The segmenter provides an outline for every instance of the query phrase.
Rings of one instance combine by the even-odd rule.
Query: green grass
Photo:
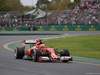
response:
[[[78,56],[86,57],[100,59],[100,35],[91,35],[87,36],[83,36],[73,37],[58,39],[56,39],[45,41],[44,42],[47,47],[54,46],[54,48],[58,48],[59,51],[63,49],[68,49],[69,50],[71,55]]]

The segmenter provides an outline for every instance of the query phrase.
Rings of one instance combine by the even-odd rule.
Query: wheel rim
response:
[[[32,60],[36,61],[36,50],[34,50],[34,56],[31,58],[35,58]]]
[[[17,49],[16,49],[14,54],[15,56],[16,58],[17,56]]]
[[[17,54],[16,53],[17,53],[16,50],[15,51],[14,55],[15,53],[15,58]]]

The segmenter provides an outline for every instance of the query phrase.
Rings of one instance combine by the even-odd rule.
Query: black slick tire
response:
[[[60,56],[60,57],[65,56],[70,56],[70,54],[68,50],[69,49],[63,49],[62,51],[61,49]],[[62,62],[69,62],[67,60],[63,60]]]
[[[61,49],[60,56],[70,56],[69,50],[67,49],[63,49],[62,51]]]
[[[38,57],[41,56],[42,56],[42,54],[40,50],[39,49],[35,49],[33,54],[35,55],[33,55],[34,57],[33,61],[36,62],[38,61]]]
[[[24,51],[22,47],[17,47],[14,52],[15,54],[15,58],[18,59],[22,59],[24,55]]]

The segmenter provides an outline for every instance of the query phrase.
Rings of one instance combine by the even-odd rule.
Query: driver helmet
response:
[[[45,47],[45,45],[43,44],[41,44],[40,47]]]

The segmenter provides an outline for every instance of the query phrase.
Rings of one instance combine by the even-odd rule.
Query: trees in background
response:
[[[67,9],[69,4],[70,4],[70,1],[68,0],[60,0],[52,2],[48,5],[47,4],[47,8],[51,10],[63,10]]]
[[[5,0],[0,0],[0,11],[4,11],[6,7],[4,4],[5,4]]]
[[[51,0],[53,1],[45,0],[38,0],[37,4],[35,5],[39,8],[45,10],[65,10],[70,7],[74,6],[74,5],[79,3],[81,1],[79,0],[74,0],[73,4],[72,2],[71,4],[70,0]]]
[[[34,7],[24,6],[21,4],[20,0],[0,0],[0,11],[21,11],[34,9]]]
[[[72,3],[71,4],[70,0],[51,0],[53,1],[45,0],[38,0],[36,6],[38,8],[42,9],[43,10],[66,10],[68,8],[73,6],[74,5],[79,3],[81,1],[79,0],[73,0],[76,2]],[[18,11],[31,10],[35,8],[35,7],[23,6],[20,1],[21,0],[0,0],[0,11]]]
[[[45,8],[47,4],[51,3],[47,0],[38,0],[36,5],[38,9],[39,8]]]

